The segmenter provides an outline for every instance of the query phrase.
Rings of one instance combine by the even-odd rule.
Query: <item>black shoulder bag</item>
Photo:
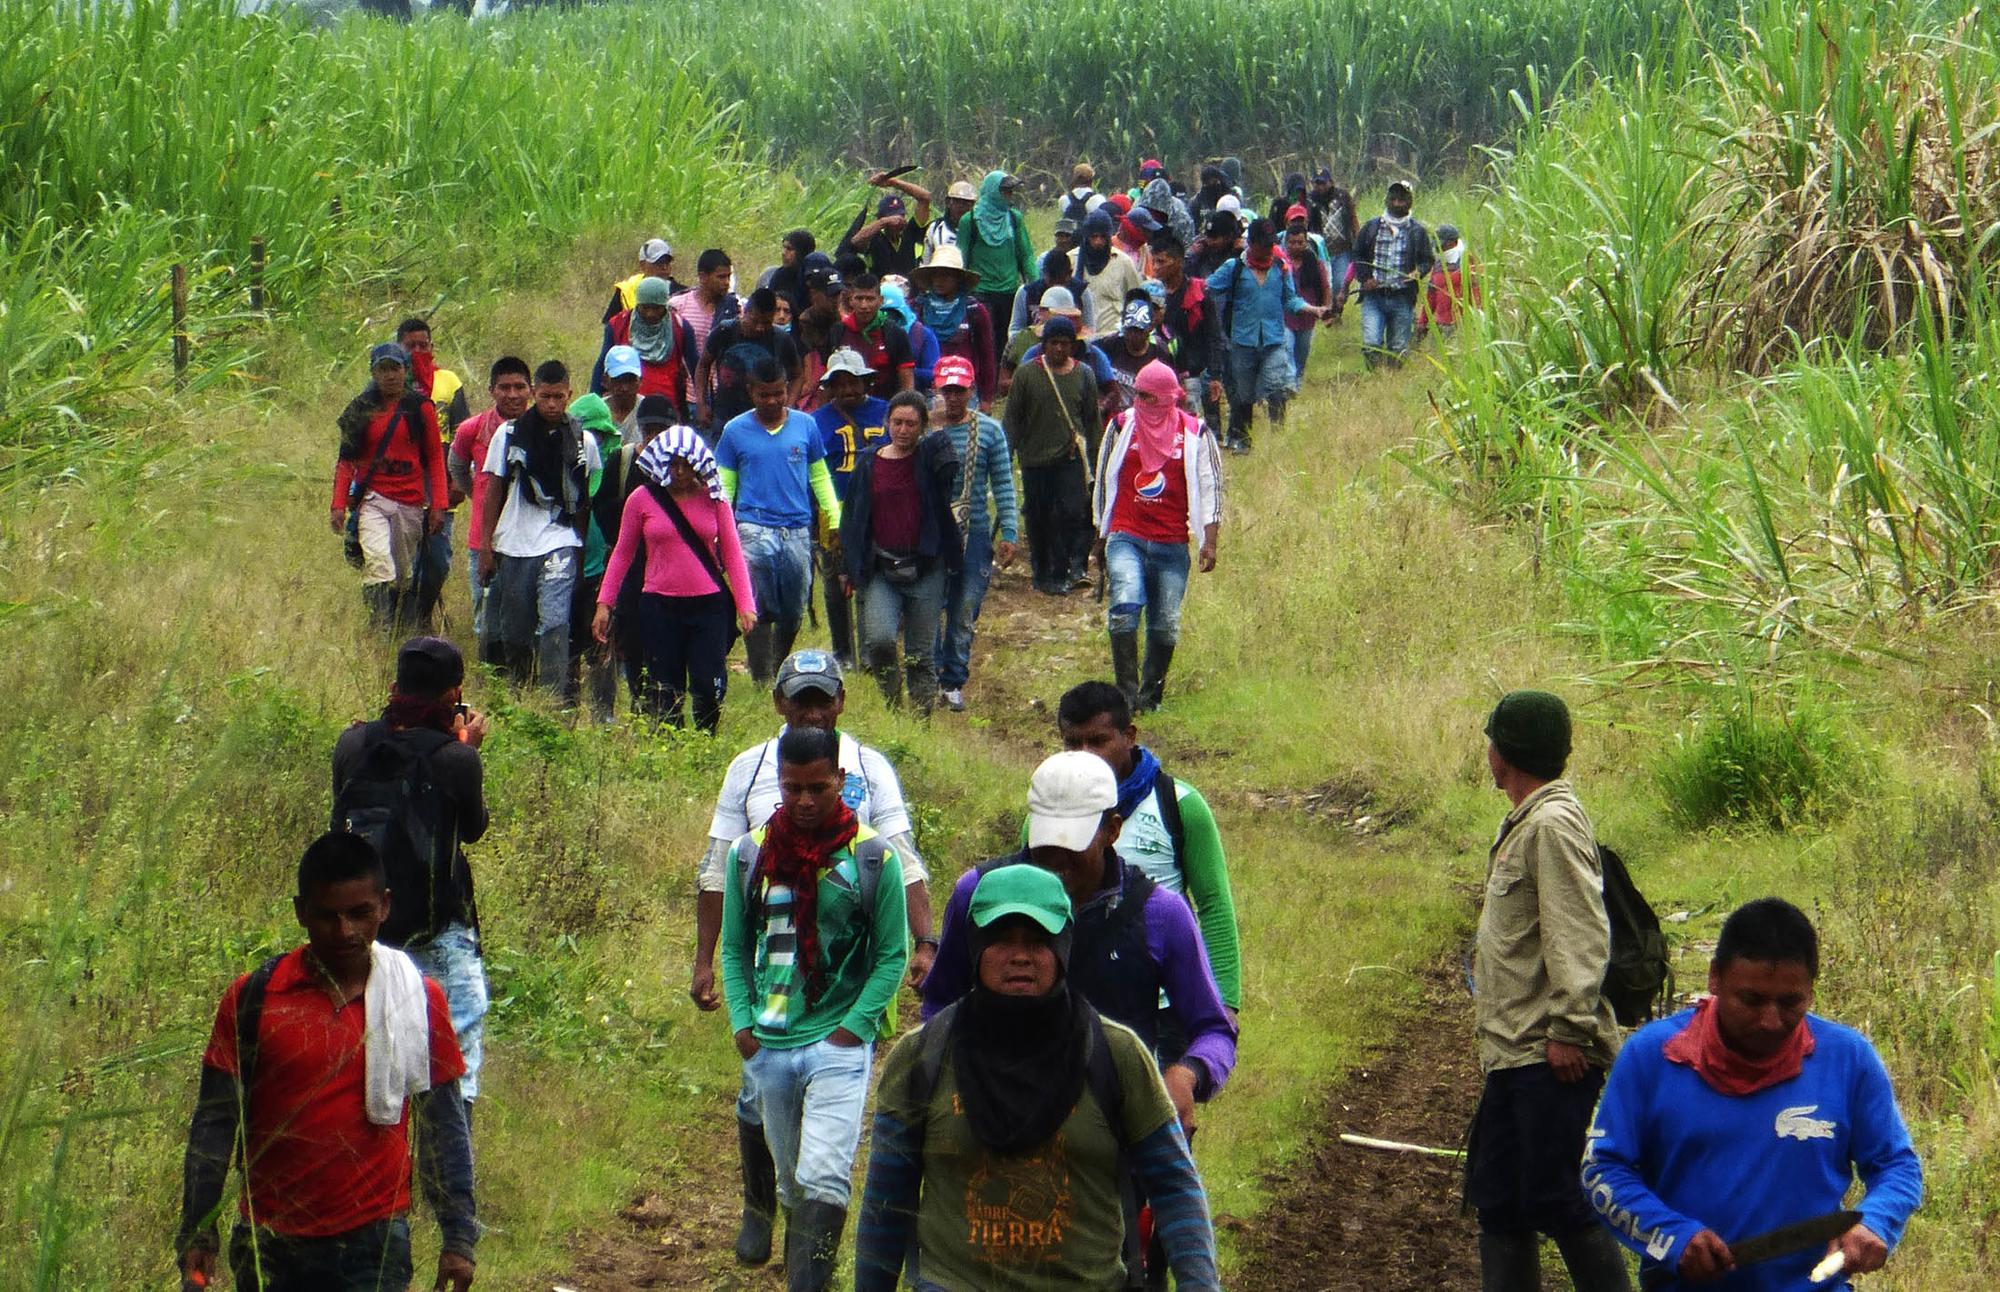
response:
[[[694,553],[707,573],[730,602],[730,646],[740,637],[732,589],[722,570],[718,559],[696,532],[668,490],[656,482],[648,480],[646,487],[674,526],[682,539]]]

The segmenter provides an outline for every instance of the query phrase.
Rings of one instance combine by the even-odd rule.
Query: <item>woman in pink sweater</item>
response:
[[[611,604],[643,546],[644,570],[639,615],[643,708],[654,716],[681,726],[683,697],[691,697],[695,725],[708,733],[716,731],[727,682],[727,655],[737,635],[755,625],[757,614],[751,580],[739,542],[732,509],[722,494],[715,459],[695,430],[676,425],[649,441],[634,464],[646,483],[627,497],[616,544],[609,558],[592,630],[599,643],[611,636]]]

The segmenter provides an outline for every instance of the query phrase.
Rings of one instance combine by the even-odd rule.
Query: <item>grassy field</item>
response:
[[[1485,783],[1479,721],[1504,689],[1537,683],[1568,694],[1580,718],[1576,775],[1593,816],[1671,923],[1684,986],[1697,986],[1720,916],[1742,899],[1777,891],[1809,907],[1827,939],[1821,1011],[1868,1028],[1890,1064],[1929,1172],[1930,1199],[1880,1286],[1953,1292],[1995,1284],[2000,1018],[1987,974],[2000,939],[2000,765],[1984,561],[1999,415],[1985,377],[2000,351],[1971,269],[1948,335],[1773,356],[1737,377],[1738,348],[1691,346],[1681,293],[1707,262],[1685,195],[1701,190],[1725,89],[1698,51],[1680,47],[1650,71],[1564,105],[1511,148],[1487,195],[1425,188],[1419,214],[1466,227],[1498,305],[1445,354],[1392,378],[1361,378],[1351,321],[1319,350],[1291,427],[1231,464],[1221,570],[1194,583],[1170,703],[1147,736],[1218,808],[1247,942],[1240,1074],[1203,1120],[1202,1166],[1238,1247],[1330,1122],[1327,1083],[1412,1024],[1418,972],[1462,948],[1500,799]],[[160,32],[74,37],[33,28],[46,6],[0,0],[0,233],[0,371],[0,667],[0,1022],[0,1289],[120,1288],[163,1278],[196,1059],[221,986],[295,935],[286,901],[297,852],[324,822],[332,738],[381,704],[390,648],[364,631],[351,575],[322,523],[334,410],[359,381],[365,343],[435,301],[441,357],[468,371],[502,350],[588,361],[605,283],[625,269],[639,194],[671,180],[678,244],[731,246],[747,272],[778,229],[822,199],[719,138],[696,150],[570,93],[540,135],[520,124],[552,108],[524,90],[494,110],[523,149],[519,166],[487,151],[503,130],[368,135],[366,95],[444,93],[484,64],[459,28],[323,43],[262,23],[215,78],[169,76],[210,56]],[[686,1002],[692,871],[723,765],[773,721],[739,674],[718,741],[572,723],[481,683],[495,831],[475,850],[496,1000],[480,1129],[483,1287],[531,1288],[562,1280],[633,1198],[653,1193],[698,1222],[725,1210],[733,1053],[721,1025]],[[847,725],[897,757],[941,896],[956,873],[1014,838],[1028,769],[1053,742],[1047,713],[1064,686],[1107,669],[1093,606],[1032,600],[1014,578],[997,593],[967,717],[897,718],[858,683]],[[1905,96],[1926,85],[1991,103],[1991,28],[1922,27],[1914,5],[1871,27],[1846,9],[1815,9],[1838,48],[1761,66],[1773,120],[1803,146],[1865,160],[1884,138],[1913,138],[1971,237],[1926,214],[1938,246],[1978,242],[1992,140]],[[158,266],[285,221],[274,323],[209,308],[194,384],[179,401],[160,397]],[[186,122],[226,120],[230,92],[354,138],[345,188],[307,170],[307,148],[243,182],[244,208],[216,198],[213,143],[186,138],[146,89],[171,82],[206,106]],[[603,151],[606,190],[539,190],[547,156],[597,129]],[[548,39],[535,56],[580,73],[605,57],[549,18],[483,40]],[[1897,228],[1894,201],[1873,193],[1833,227]],[[1883,104],[1843,136],[1832,112],[1879,83]],[[240,290],[234,249],[217,260],[210,302]],[[57,109],[5,116],[54,81]],[[646,84],[678,84],[671,58],[652,52]],[[119,140],[155,137],[154,178]],[[690,1254],[689,1286],[725,1283]],[[434,137],[450,165],[417,175]],[[711,120],[703,98],[671,121]]]

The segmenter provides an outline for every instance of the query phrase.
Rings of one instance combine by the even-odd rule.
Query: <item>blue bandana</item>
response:
[[[1119,783],[1116,809],[1121,819],[1130,820],[1140,803],[1153,789],[1162,767],[1158,759],[1146,746],[1136,746],[1134,767],[1131,774]]]

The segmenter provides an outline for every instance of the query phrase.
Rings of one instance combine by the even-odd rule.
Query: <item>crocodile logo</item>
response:
[[[1780,1110],[1775,1119],[1774,1130],[1778,1138],[1791,1138],[1803,1141],[1834,1138],[1835,1125],[1833,1121],[1813,1118],[1809,1115],[1817,1111],[1818,1104],[1790,1107]]]

